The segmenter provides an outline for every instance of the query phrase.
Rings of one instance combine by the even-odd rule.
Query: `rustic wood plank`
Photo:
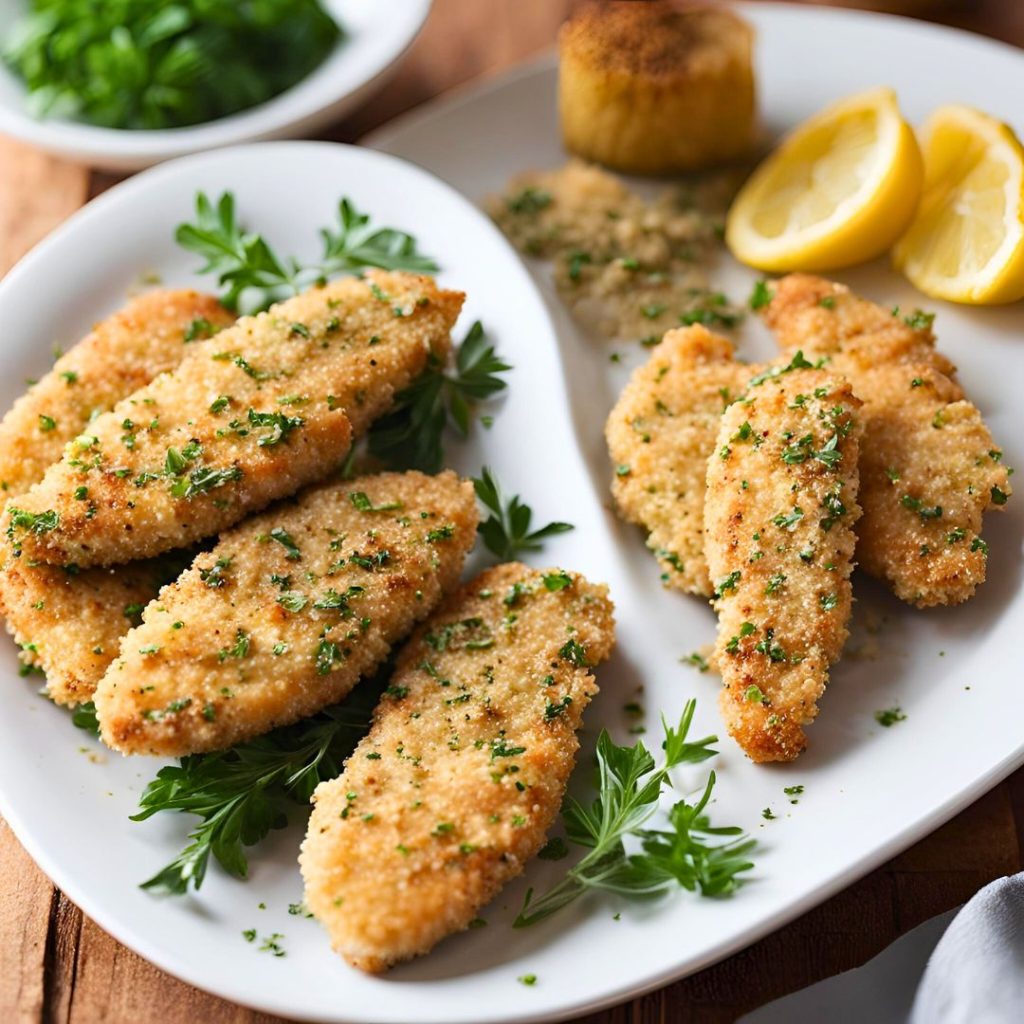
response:
[[[1024,769],[931,836],[788,926],[726,961],[662,991],[587,1018],[593,1024],[724,1024],[757,1005],[869,959],[905,930],[935,914],[959,904],[992,879],[1021,868],[1024,851]],[[281,1020],[245,1010],[174,980],[121,946],[54,889],[0,821],[0,1020],[28,1024],[92,1024],[97,1021],[167,1024],[213,1021],[237,1024],[282,1024]],[[499,70],[552,44],[555,29],[574,0],[438,0],[429,23],[386,86],[357,112],[322,136],[348,142],[428,98],[478,76]],[[94,174],[0,137],[0,274],[83,202],[121,179],[118,175]],[[1004,0],[936,4],[937,18],[1008,40],[1024,43],[1024,6]]]
[[[80,941],[73,1000],[68,1015],[49,1018],[62,1024],[95,1024],[99,1021],[119,1022],[159,1022],[163,1024],[193,1024],[209,1022],[220,1024],[283,1024],[281,1019],[252,1011],[207,994],[165,974],[119,944],[89,919],[84,919]]]
[[[86,168],[51,157],[13,140],[0,136],[0,219],[0,275],[4,274],[23,254],[86,201],[90,174]]]
[[[0,1019],[30,1024],[40,1020],[44,1002],[43,978],[51,911],[57,897],[56,890],[23,849],[5,822],[0,819],[0,965]]]

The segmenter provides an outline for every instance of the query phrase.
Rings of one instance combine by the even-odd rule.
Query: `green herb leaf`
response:
[[[309,75],[332,51],[345,34],[319,0],[262,0],[257,4],[222,4],[196,0],[155,3],[145,0],[96,3],[91,0],[34,0],[14,27],[4,42],[3,60],[26,84],[33,114],[73,117],[108,128],[156,130],[212,121],[268,101]]]
[[[413,469],[434,473],[441,469],[444,461],[443,438],[449,425],[464,437],[469,433],[474,405],[504,390],[508,384],[499,376],[513,368],[498,356],[478,320],[473,324],[456,353],[454,367],[448,370],[437,357],[432,357],[425,371],[397,396],[391,411],[374,423],[369,436],[369,451],[394,468]]]
[[[197,889],[202,885],[211,855],[227,872],[242,879],[248,875],[246,848],[259,842],[273,829],[285,827],[289,805],[305,806],[318,782],[338,775],[345,759],[368,729],[370,713],[381,687],[372,683],[344,703],[294,725],[279,728],[255,740],[221,752],[183,757],[178,765],[161,768],[142,794],[139,811],[131,820],[142,821],[163,810],[195,814],[202,820],[189,834],[189,842],[175,859],[143,884],[143,888],[170,894],[184,894],[190,886]]]
[[[223,193],[215,205],[205,193],[197,192],[194,222],[179,224],[174,237],[180,246],[199,255],[206,261],[198,272],[202,274],[214,274],[223,290],[222,301],[227,307],[251,313],[264,309],[273,303],[298,294],[315,283],[337,275],[354,273],[366,267],[431,273],[439,268],[433,261],[417,251],[415,238],[392,228],[373,228],[367,215],[359,213],[347,197],[339,202],[339,229],[322,228],[323,256],[319,262],[306,263],[279,256],[259,234],[244,231],[237,222],[234,195],[230,192]]]
[[[532,509],[521,502],[518,495],[506,498],[491,470],[485,465],[482,469],[480,478],[474,478],[473,483],[478,498],[490,513],[489,517],[479,525],[478,531],[487,548],[503,561],[513,560],[521,553],[541,550],[545,538],[575,529],[570,523],[553,522],[531,532]]]
[[[675,883],[708,897],[732,894],[740,883],[739,875],[753,867],[746,856],[755,845],[735,828],[712,827],[705,812],[716,779],[712,772],[697,802],[678,801],[669,812],[667,831],[643,828],[656,811],[659,798],[672,768],[684,763],[698,763],[715,755],[713,735],[691,743],[687,738],[696,703],[688,702],[676,729],[663,722],[665,762],[656,770],[654,759],[640,741],[631,747],[616,745],[604,730],[597,743],[597,796],[588,806],[568,797],[562,814],[569,840],[588,851],[557,885],[538,898],[530,890],[514,926],[523,927],[539,922],[593,889],[641,899],[662,895]],[[640,839],[642,852],[628,855],[623,842],[628,835]],[[723,843],[710,843],[709,837],[734,837]]]

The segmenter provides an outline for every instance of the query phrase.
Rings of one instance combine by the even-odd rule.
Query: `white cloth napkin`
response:
[[[863,967],[840,974],[769,1004],[743,1017],[737,1024],[866,1024],[1021,1024],[1024,1020],[1024,873],[992,882],[961,908],[933,918],[900,938]]]

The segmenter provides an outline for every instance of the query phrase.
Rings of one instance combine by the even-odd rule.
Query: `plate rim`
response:
[[[736,939],[720,943],[695,962],[681,969],[668,969],[593,1000],[585,1000],[528,1015],[500,1013],[485,1018],[492,1022],[541,1022],[567,1019],[612,1006],[632,997],[643,995],[705,968],[754,943],[857,880],[956,814],[1024,763],[1024,739],[1018,748],[968,785],[934,807],[930,813],[904,829],[860,861],[854,869],[836,874],[802,897]],[[53,871],[49,855],[40,852],[32,840],[23,840],[24,825],[17,814],[10,816],[4,791],[0,786],[0,811],[33,859],[68,896],[113,937],[169,973],[202,990],[266,1012],[280,1013],[302,1021],[318,1019],[281,1004],[240,1000],[233,994],[229,997],[190,976],[187,968],[178,968],[172,956],[152,955],[147,943],[122,938],[122,929],[108,926],[103,910],[97,912],[88,896],[81,899],[74,883],[69,887],[58,881],[63,872]],[[376,149],[412,122],[433,116],[439,108],[473,99],[550,67],[551,55],[547,54],[430,101],[369,134],[365,142],[383,159],[397,161],[455,193],[470,206],[474,204],[445,181],[393,154]],[[183,157],[121,183],[90,202],[16,263],[0,283],[0,300],[39,259],[44,259],[66,227],[102,213],[107,202],[157,175],[168,173],[182,161],[196,163],[223,158],[225,150]],[[1008,50],[1024,61],[1016,48],[959,30],[899,19],[947,36],[966,37],[976,44]],[[298,142],[253,143],[230,147],[229,153],[269,146],[358,148],[339,143],[302,141]],[[814,16],[872,18],[887,17],[866,12],[815,9]],[[790,11],[804,10],[799,5],[769,3],[743,6],[763,11],[778,7]],[[123,934],[135,933],[128,927]]]

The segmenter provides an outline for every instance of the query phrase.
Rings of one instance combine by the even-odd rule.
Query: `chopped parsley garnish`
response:
[[[247,415],[248,421],[254,428],[270,428],[267,432],[259,437],[257,443],[259,447],[267,447],[276,445],[285,440],[292,431],[302,427],[305,422],[301,417],[290,417],[279,411],[265,412],[258,412],[250,407]]]
[[[328,589],[321,598],[314,602],[313,607],[319,610],[335,610],[346,612],[350,610],[349,604],[351,600],[364,592],[364,588],[360,586],[349,586],[344,593],[339,593],[332,589]]]
[[[269,534],[269,538],[280,544],[286,550],[286,558],[291,561],[296,561],[301,560],[301,552],[291,534],[281,526],[272,528]]]
[[[721,599],[729,591],[736,592],[738,582],[742,579],[742,574],[740,570],[735,570],[715,582],[714,591],[714,596]]]
[[[173,497],[183,499],[189,499],[243,478],[243,470],[237,466],[231,466],[226,468],[200,467],[193,470],[186,476],[180,476],[173,483],[170,490]]]
[[[753,377],[749,382],[748,387],[755,387],[788,372],[799,369],[810,369],[822,366],[825,360],[820,360],[816,363],[809,362],[804,356],[802,350],[798,350],[791,359],[790,363],[784,366],[775,366]]]
[[[225,572],[230,566],[231,558],[221,558],[216,561],[213,566],[205,568],[200,567],[200,576],[201,580],[207,587],[214,588],[219,588],[225,585],[226,579]]]
[[[798,506],[794,506],[792,512],[788,513],[780,513],[773,517],[772,522],[775,526],[792,531],[798,522],[803,518],[804,514],[803,510]]]
[[[184,332],[184,343],[190,343],[199,339],[209,339],[219,330],[206,317],[194,318]]]
[[[903,322],[908,326],[916,330],[921,330],[932,327],[935,317],[935,313],[927,313],[917,308],[914,313],[903,317]]]
[[[57,421],[51,416],[44,414],[40,414],[38,418],[39,422],[39,428],[41,432],[50,432],[57,428]]]
[[[13,536],[13,531],[18,530],[32,533],[38,536],[50,532],[58,527],[60,521],[59,514],[54,510],[49,510],[39,513],[32,513],[12,506],[7,510],[11,520],[8,529],[8,536]]]
[[[490,746],[490,758],[492,761],[498,758],[509,758],[518,756],[526,751],[526,746],[509,746],[503,735],[496,739],[491,741]]]
[[[748,304],[751,310],[758,311],[770,304],[774,297],[773,291],[766,280],[760,280],[755,283],[748,301]]]
[[[218,653],[218,661],[223,662],[229,658],[240,659],[247,657],[250,650],[250,636],[239,627],[236,631],[235,643],[229,648],[222,648]]]
[[[289,590],[279,595],[276,602],[290,612],[297,613],[302,611],[308,603],[308,598],[302,593],[297,591]]]
[[[342,654],[337,644],[322,638],[315,651],[314,658],[315,667],[318,675],[327,675],[332,671],[335,663],[341,660]]]
[[[27,87],[32,109],[39,116],[53,115],[117,130],[161,130],[211,122],[270,101],[314,73],[347,35],[323,0],[283,0],[223,8],[198,0],[178,0],[172,5],[133,0],[113,4],[35,1],[8,13],[4,21],[5,60]],[[149,274],[143,280],[152,284],[155,275]]]
[[[563,570],[557,570],[555,572],[544,574],[542,578],[543,584],[546,590],[550,592],[556,592],[572,586],[573,581],[571,576]]]
[[[404,507],[401,501],[388,502],[378,505],[374,504],[365,492],[349,492],[349,497],[352,504],[358,511],[383,512],[395,510],[400,510]]]
[[[890,709],[879,710],[874,713],[875,720],[882,726],[888,728],[897,723],[906,720],[906,716],[898,705]]]
[[[510,212],[518,214],[534,214],[546,208],[552,203],[553,199],[550,193],[532,186],[527,186],[515,195],[505,199],[506,205]]]
[[[570,638],[559,650],[558,654],[561,659],[567,661],[571,664],[578,667],[587,667],[588,663],[586,659],[586,651],[585,647],[574,639]]]
[[[687,664],[695,668],[701,673],[705,673],[709,670],[710,666],[706,658],[698,652],[692,652],[692,653],[680,659],[682,663]]]
[[[901,499],[901,505],[905,508],[911,511],[917,512],[921,520],[925,522],[929,520],[942,518],[943,510],[941,506],[936,506],[930,507],[924,504],[921,499],[915,498],[908,494],[904,494]]]

